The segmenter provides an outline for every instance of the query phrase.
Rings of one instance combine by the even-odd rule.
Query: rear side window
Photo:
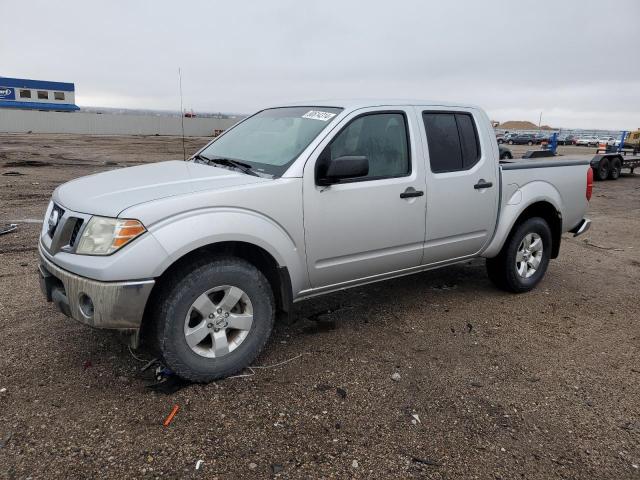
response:
[[[480,157],[480,150],[478,136],[472,116],[467,113],[443,112],[423,112],[423,120],[425,127],[429,152],[431,169],[434,173],[438,173],[465,170],[476,164]]]

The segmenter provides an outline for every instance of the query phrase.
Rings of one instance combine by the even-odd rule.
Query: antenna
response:
[[[183,156],[183,160],[186,161],[186,149],[185,145],[184,122],[183,102],[182,81],[181,70],[180,66],[178,70],[179,80],[180,102],[181,131],[182,133],[182,142]]]

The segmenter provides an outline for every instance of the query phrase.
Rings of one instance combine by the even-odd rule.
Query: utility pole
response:
[[[180,104],[181,129],[182,137],[183,160],[186,161],[186,149],[185,145],[184,122],[183,100],[182,85],[182,81],[181,68],[178,69],[179,82]]]
[[[540,130],[541,126],[541,122],[542,114],[542,110],[540,113],[538,127]]]

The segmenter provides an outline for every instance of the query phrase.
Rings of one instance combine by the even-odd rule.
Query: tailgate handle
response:
[[[489,188],[493,186],[493,184],[492,182],[488,182],[483,179],[480,179],[477,184],[474,185],[474,189],[482,189]]]

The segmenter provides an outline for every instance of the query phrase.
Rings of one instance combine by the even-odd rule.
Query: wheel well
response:
[[[532,217],[541,217],[547,222],[550,228],[552,236],[552,247],[551,258],[557,258],[559,254],[562,230],[562,219],[561,215],[551,203],[542,201],[528,206],[519,216],[514,224],[512,231],[513,231],[522,223]]]
[[[193,263],[198,262],[207,257],[214,258],[221,255],[238,257],[247,261],[260,270],[266,277],[272,289],[276,303],[277,310],[286,312],[290,311],[292,303],[292,289],[289,273],[287,267],[280,267],[272,255],[262,248],[246,242],[221,242],[201,247],[190,252],[178,259],[158,277],[148,300],[143,321],[143,330],[150,326],[149,321],[155,302],[154,297],[160,294],[167,285],[167,280]]]

